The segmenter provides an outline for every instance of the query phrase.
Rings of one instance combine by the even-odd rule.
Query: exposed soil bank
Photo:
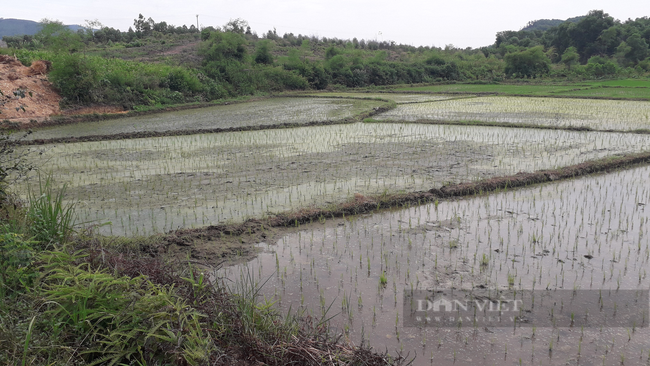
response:
[[[374,212],[383,209],[396,208],[433,202],[439,199],[450,199],[487,193],[495,191],[567,179],[629,167],[634,165],[650,163],[650,152],[627,155],[622,157],[606,158],[552,170],[543,170],[531,173],[520,173],[510,176],[487,179],[482,181],[444,186],[439,189],[433,188],[428,191],[387,195],[365,196],[356,193],[354,199],[347,202],[322,208],[306,208],[276,215],[266,219],[250,219],[241,224],[217,225],[194,229],[180,229],[160,236],[158,251],[182,259],[188,257],[203,260],[203,264],[213,263],[220,264],[227,261],[234,262],[248,259],[256,254],[256,244],[263,242],[272,242],[276,238],[287,233],[287,230],[296,230],[303,224],[319,220],[324,223],[328,219],[340,218]],[[231,256],[234,243],[238,243],[235,258]],[[220,253],[214,256],[215,251]]]

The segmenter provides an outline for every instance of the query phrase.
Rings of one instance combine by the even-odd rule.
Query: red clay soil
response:
[[[48,61],[34,61],[31,67],[25,67],[13,56],[0,55],[0,90],[3,94],[0,106],[0,120],[8,120],[15,123],[27,123],[31,120],[41,121],[47,119],[50,115],[59,113],[59,103],[62,99],[47,79],[46,75],[52,64]],[[24,90],[25,97],[21,98],[14,95],[14,91]]]

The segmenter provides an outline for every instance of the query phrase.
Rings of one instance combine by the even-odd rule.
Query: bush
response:
[[[264,68],[261,73],[262,78],[265,80],[265,84],[264,90],[271,91],[294,90],[308,89],[309,85],[308,81],[297,73],[292,71],[285,70],[280,67],[271,67],[269,68]]]
[[[543,51],[543,46],[537,46],[523,51],[506,54],[504,58],[506,63],[505,71],[506,75],[516,77],[526,77],[530,78],[537,77],[547,74],[550,69],[550,60]]]
[[[62,55],[59,59],[54,61],[52,70],[50,74],[50,79],[54,85],[62,94],[68,103],[85,104],[96,102],[99,83],[99,69],[89,60],[76,54]]]
[[[22,293],[32,286],[33,282],[38,277],[38,272],[32,265],[35,258],[34,242],[29,240],[25,240],[23,235],[11,232],[5,224],[0,227],[0,298],[11,298],[16,293]]]

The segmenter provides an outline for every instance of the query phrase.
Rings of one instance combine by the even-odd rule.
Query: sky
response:
[[[459,48],[487,46],[494,43],[496,32],[507,30],[519,30],[532,20],[541,19],[564,19],[585,14],[592,9],[602,10],[620,21],[650,16],[650,0],[553,0],[537,1],[515,0],[433,0],[425,1],[403,0],[399,1],[375,0],[204,0],[33,0],[26,1],[2,0],[0,18],[13,18],[39,21],[44,18],[61,21],[66,24],[84,25],[87,20],[99,20],[103,25],[126,31],[140,13],[158,22],[163,21],[178,26],[196,24],[198,16],[199,26],[222,26],[230,20],[238,18],[244,19],[259,35],[275,28],[278,34],[290,33],[332,38],[389,41],[416,46],[444,47],[449,44]]]

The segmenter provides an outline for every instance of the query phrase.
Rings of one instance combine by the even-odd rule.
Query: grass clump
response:
[[[59,190],[55,190],[52,185],[52,177],[41,178],[39,175],[38,192],[35,192],[30,189],[29,196],[29,206],[26,217],[28,230],[37,242],[46,243],[52,242],[61,244],[67,241],[73,233],[73,228],[75,224],[74,204],[64,202],[64,198],[66,186]]]

